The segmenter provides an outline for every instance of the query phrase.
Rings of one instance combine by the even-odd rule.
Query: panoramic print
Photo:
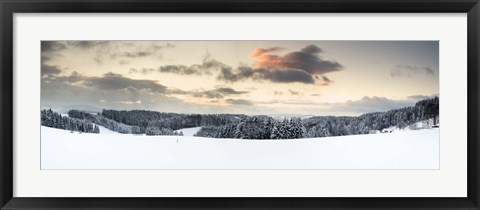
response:
[[[85,41],[41,41],[41,66],[40,70],[41,90],[40,124],[41,138],[41,169],[262,169],[439,169],[440,122],[439,109],[439,41],[323,41],[319,40],[247,41]]]

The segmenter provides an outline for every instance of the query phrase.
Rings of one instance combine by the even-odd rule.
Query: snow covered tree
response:
[[[275,120],[272,130],[270,139],[287,139],[288,137],[288,133],[287,129],[288,125],[288,119],[284,119],[281,121],[277,120],[276,122]]]
[[[81,120],[62,116],[62,115],[52,111],[53,110],[49,109],[47,110],[41,110],[41,125],[43,126],[61,129],[73,131],[76,131],[90,133],[98,133],[93,124],[90,122],[86,120]]]
[[[246,139],[264,139],[265,132],[264,131],[264,125],[263,118],[257,116],[254,116],[250,117],[246,117],[241,120],[241,121],[237,126],[235,134],[235,138]]]
[[[288,138],[291,139],[295,139],[304,138],[306,134],[306,131],[304,126],[303,126],[301,121],[300,118],[293,118],[289,120],[289,129],[288,127],[289,133]]]
[[[273,118],[267,118],[263,123],[263,132],[262,139],[269,139],[271,138],[273,129],[275,122]]]
[[[139,126],[132,126],[132,134],[142,134],[142,132]]]
[[[99,127],[100,126],[96,125],[94,127],[94,133],[100,133]]]
[[[155,136],[159,135],[166,136],[178,136],[180,135],[180,133],[171,129],[167,128],[149,127],[147,127],[146,131],[146,135],[151,136]],[[182,136],[184,134],[182,133],[181,133]]]
[[[206,127],[202,127],[194,136],[203,137],[216,138],[218,135],[221,129],[221,127],[219,126],[204,126]]]
[[[220,131],[216,137],[217,138],[235,138],[235,134],[237,129],[237,125],[232,123],[230,123],[221,127]]]

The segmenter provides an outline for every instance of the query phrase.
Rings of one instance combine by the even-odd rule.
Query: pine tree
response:
[[[274,125],[273,120],[272,118],[268,118],[268,119],[264,121],[263,126],[263,132],[262,139],[270,139],[272,134],[273,127]]]
[[[279,120],[275,121],[272,130],[270,139],[280,139],[284,138],[284,121],[277,121]]]

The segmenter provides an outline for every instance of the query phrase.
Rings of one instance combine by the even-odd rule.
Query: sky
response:
[[[344,115],[353,116],[371,112],[385,111],[412,105],[419,100],[439,95],[439,41],[292,41],[41,41],[41,108],[67,109],[73,107],[87,110],[112,109],[130,110],[134,109],[151,110],[164,112],[209,114],[222,113],[257,115]]]

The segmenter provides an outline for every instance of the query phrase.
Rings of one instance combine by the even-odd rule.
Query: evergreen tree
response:
[[[100,133],[99,126],[97,125],[95,125],[94,129],[94,133]]]

